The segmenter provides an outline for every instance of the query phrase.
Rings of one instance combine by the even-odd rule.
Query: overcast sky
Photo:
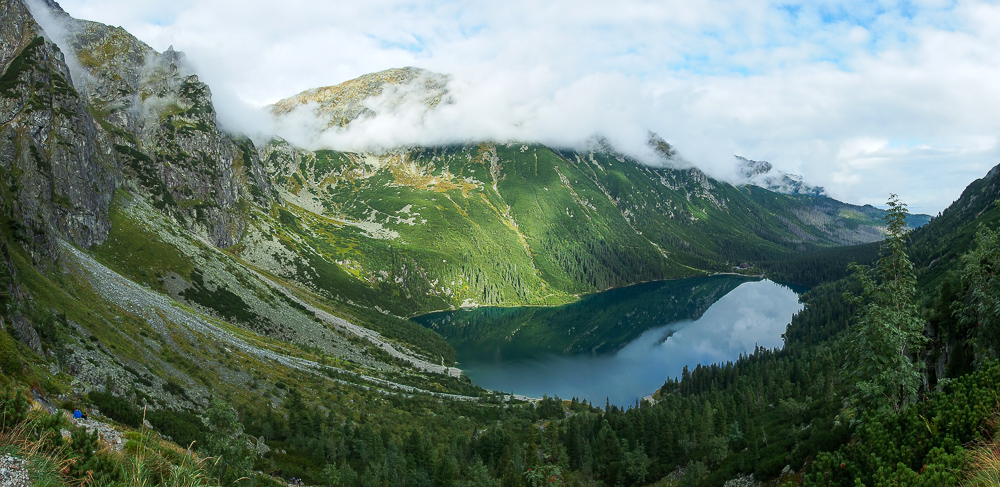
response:
[[[732,174],[734,154],[765,161],[826,188],[831,196],[853,203],[883,204],[890,192],[898,193],[912,211],[935,214],[954,200],[965,186],[1000,162],[1000,6],[988,3],[921,1],[904,2],[618,1],[407,2],[386,0],[347,1],[163,0],[63,0],[59,3],[74,17],[122,26],[160,52],[171,45],[185,53],[202,79],[211,85],[221,121],[235,130],[258,130],[258,108],[309,88],[336,84],[363,74],[394,67],[415,66],[453,75],[449,87],[456,101],[445,112],[418,123],[407,117],[377,126],[381,140],[404,143],[511,137],[572,146],[600,133],[629,153],[641,153],[648,129],[660,134],[688,160],[719,178]]]

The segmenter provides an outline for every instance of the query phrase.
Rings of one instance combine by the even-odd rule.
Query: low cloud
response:
[[[650,119],[641,107],[654,101],[639,82],[617,73],[587,75],[554,93],[527,83],[515,90],[511,80],[493,78],[475,81],[459,78],[450,79],[446,98],[434,108],[428,107],[423,80],[419,78],[408,84],[388,86],[380,96],[367,100],[365,105],[374,116],[361,116],[346,127],[328,127],[328,120],[318,113],[319,105],[310,103],[281,118],[273,131],[295,144],[313,148],[332,148],[355,151],[377,151],[402,146],[447,144],[482,141],[530,141],[561,147],[584,148],[591,146],[596,135],[605,138],[617,149],[652,164],[661,163],[647,144]]]
[[[883,203],[889,192],[896,192],[916,210],[935,214],[958,196],[961,189],[998,162],[1000,123],[1000,57],[1000,6],[982,2],[728,2],[622,2],[558,1],[541,3],[518,0],[489,5],[455,1],[425,3],[389,1],[316,3],[294,0],[280,4],[239,1],[134,3],[123,0],[64,0],[61,5],[74,16],[120,25],[161,51],[170,44],[187,53],[202,79],[211,85],[222,124],[252,134],[274,130],[259,108],[309,88],[330,85],[391,67],[416,66],[453,76],[448,87],[455,101],[428,112],[416,106],[400,106],[342,130],[313,137],[305,117],[292,138],[344,149],[399,144],[429,144],[479,140],[528,140],[562,146],[579,146],[598,133],[627,153],[648,161],[647,130],[659,133],[687,159],[717,177],[734,178],[734,154],[771,162],[778,169],[804,176],[807,183],[825,187],[830,195],[853,203]]]
[[[25,3],[47,38],[58,46],[64,57],[65,62],[70,72],[71,81],[76,89],[81,92],[86,93],[90,79],[87,72],[80,63],[74,51],[66,40],[71,32],[72,26],[68,17],[52,9],[45,0],[26,0]]]

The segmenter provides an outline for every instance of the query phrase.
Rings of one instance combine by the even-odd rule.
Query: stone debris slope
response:
[[[9,454],[4,454],[0,456],[0,487],[32,487],[32,482],[28,473],[26,461]]]
[[[86,254],[64,242],[62,248],[84,271],[84,275],[99,294],[124,311],[144,318],[154,329],[166,333],[168,322],[173,325],[180,325],[189,332],[196,332],[217,342],[251,355],[266,363],[273,362],[292,369],[321,375],[324,367],[314,361],[288,355],[254,345],[211,322],[182,308],[170,298],[139,286],[104,266]],[[313,307],[320,317],[363,335],[384,350],[429,371],[455,376],[461,373],[460,369],[440,366],[403,354],[382,339],[378,334],[335,317]],[[427,391],[414,387],[362,374],[345,371],[343,372],[385,388],[410,393],[423,393],[441,397],[465,400],[476,399],[471,397]]]

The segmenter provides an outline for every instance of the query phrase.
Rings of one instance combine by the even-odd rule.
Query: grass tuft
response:
[[[998,404],[998,412],[987,423],[987,429],[994,432],[991,440],[981,440],[968,450],[969,457],[967,462],[966,471],[967,478],[964,485],[971,487],[988,486],[995,486],[1000,485],[1000,431],[998,427],[1000,423],[1000,404]]]

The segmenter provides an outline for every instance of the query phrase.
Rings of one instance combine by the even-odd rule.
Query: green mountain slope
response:
[[[881,239],[880,209],[846,205],[824,197],[782,195],[751,186],[737,187],[713,179],[695,169],[652,168],[605,148],[581,152],[557,150],[535,144],[493,143],[435,148],[402,149],[381,155],[299,150],[277,139],[261,149],[262,158],[286,206],[308,241],[325,252],[325,257],[376,288],[403,296],[414,303],[411,313],[464,305],[554,304],[573,299],[575,295],[652,280],[730,271],[734,265],[849,243],[865,242]],[[265,266],[266,256],[257,259],[250,250],[241,256],[249,262]]]
[[[980,226],[996,229],[1000,220],[1000,167],[994,167],[986,176],[971,183],[957,200],[928,224],[913,232],[911,248],[914,260],[922,264],[919,277],[923,286],[934,288],[941,284],[948,271],[954,269],[957,257],[968,251],[976,233]]]

